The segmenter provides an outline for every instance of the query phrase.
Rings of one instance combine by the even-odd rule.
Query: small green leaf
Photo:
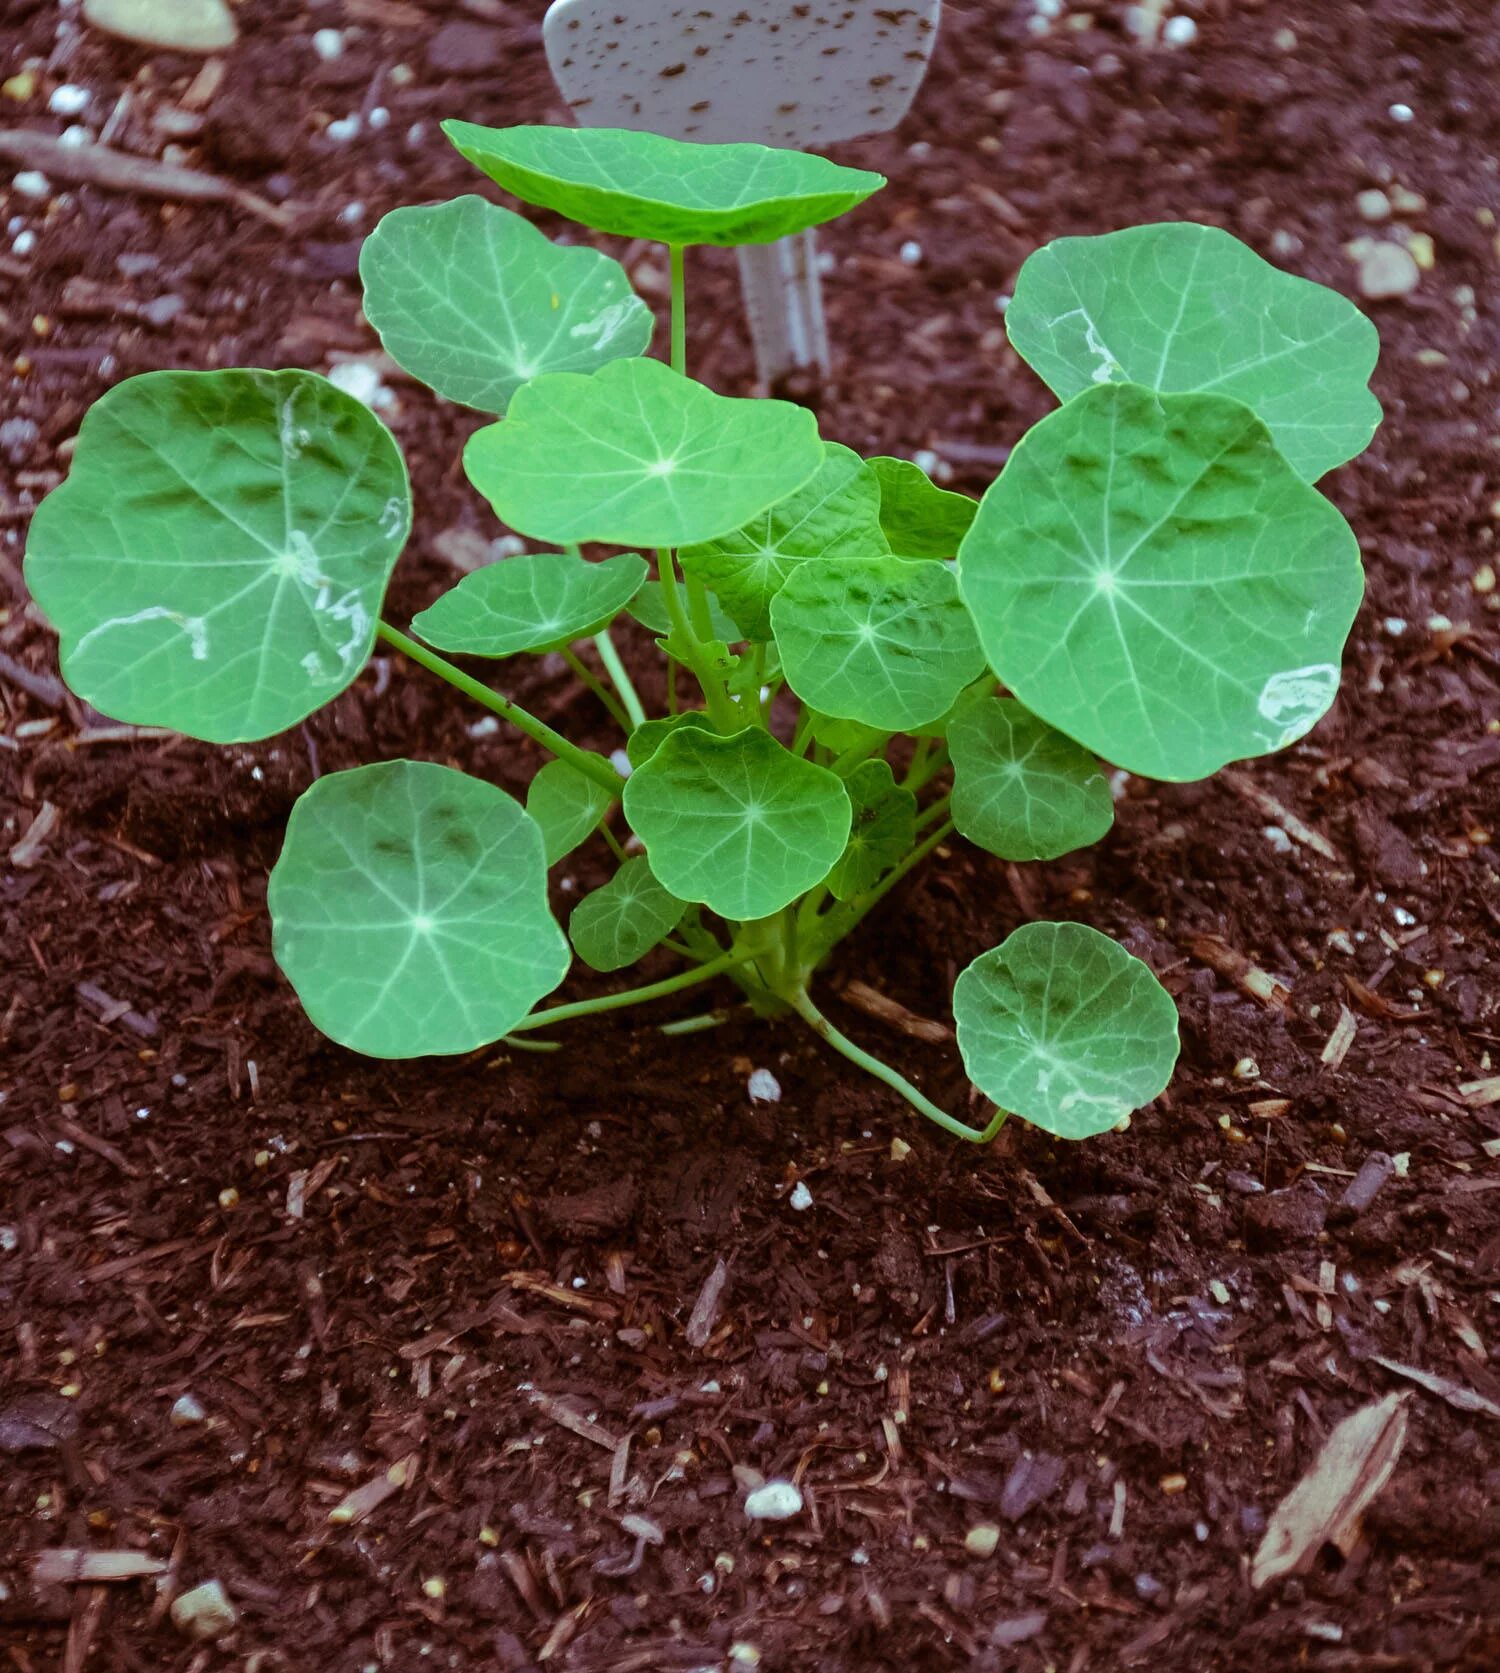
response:
[[[1357,541],[1339,512],[1291,469],[1248,407],[1219,395],[1161,395],[1130,384],[1104,384],[1072,399],[1029,431],[986,496],[958,557],[961,583],[994,672],[1032,712],[1121,768],[1164,780],[1197,780],[1233,760],[1275,751],[1305,734],[1328,709],[1338,688],[1340,653],[1364,590]]]
[[[838,757],[851,750],[861,748],[872,750],[890,734],[879,728],[867,726],[860,722],[833,717],[808,709],[813,740]]]
[[[63,673],[77,694],[117,721],[164,726],[221,744],[268,737],[297,723],[351,685],[367,660],[385,587],[410,528],[411,504],[405,468],[393,437],[365,407],[314,373],[239,371],[153,372],[125,380],[96,402],[83,421],[69,478],[38,509],[31,524],[25,574],[31,593],[60,635]]]
[[[889,764],[881,759],[862,762],[843,782],[854,811],[848,844],[826,880],[831,893],[839,900],[848,900],[870,888],[911,850],[915,839],[916,796],[896,784]]]
[[[542,834],[517,803],[499,788],[437,764],[397,760],[324,776],[298,799],[268,888],[276,957],[315,1025],[336,1042],[376,1058],[464,1053],[500,1038],[561,982],[571,960],[567,943],[549,911]]]
[[[639,768],[654,754],[666,737],[679,728],[692,728],[712,732],[717,730],[704,711],[687,711],[672,716],[648,719],[634,729],[626,743],[627,756],[632,769]]]
[[[646,582],[629,607],[629,614],[654,634],[665,637],[672,632],[660,581],[651,580]],[[712,637],[727,644],[738,643],[744,636],[711,593],[708,598]]]
[[[1109,1131],[1127,1114],[1156,1097],[1168,1085],[1179,1049],[1176,1007],[1147,965],[1092,928],[1072,923],[1032,923],[1020,927],[1000,946],[981,955],[960,974],[952,997],[959,1047],[972,1082],[997,1105],[1064,1139],[1082,1139]]]
[[[996,684],[993,674],[986,671],[959,693],[949,710],[935,721],[910,728],[911,736],[935,739],[945,739],[954,718],[972,703],[980,701],[994,693]]]
[[[1047,726],[1017,701],[990,697],[967,705],[951,722],[947,733],[953,768],[952,814],[957,829],[973,842],[1004,859],[1018,861],[1052,859],[1101,839],[1114,821],[1112,792],[1095,758],[1073,740]]]
[[[851,805],[840,780],[827,770],[797,758],[757,727],[727,737],[695,728],[674,729],[626,783],[623,803],[628,820],[645,845],[653,870],[665,887],[685,900],[701,902],[728,920],[739,921],[768,917],[823,880],[846,847],[851,821]]]
[[[795,566],[771,604],[771,620],[787,679],[796,694],[826,715],[859,721],[886,731],[907,730],[943,716],[964,687],[984,669],[984,655],[952,570],[947,565],[888,557],[859,561],[817,559]]]
[[[408,372],[446,398],[494,415],[503,413],[516,388],[545,371],[587,372],[615,359],[645,353],[654,326],[651,310],[633,291],[622,266],[591,248],[557,246],[519,215],[470,194],[440,205],[398,208],[385,216],[362,246],[359,264],[366,316],[392,358]]]
[[[639,591],[649,567],[637,553],[623,553],[596,563],[570,553],[546,552],[520,555],[482,567],[467,576],[413,619],[412,632],[434,647],[451,653],[502,658],[516,653],[559,649],[602,630]]]
[[[707,244],[725,246],[769,242],[826,222],[854,207],[886,183],[881,175],[839,166],[812,154],[754,144],[696,144],[645,132],[616,129],[528,126],[494,129],[452,119],[442,124],[444,133],[465,158],[515,196],[600,232],[679,245]]]
[[[528,789],[526,810],[543,834],[547,866],[555,865],[590,836],[611,805],[611,798],[603,787],[564,761],[552,760],[539,769]]]
[[[569,932],[578,956],[593,968],[607,973],[635,963],[675,929],[687,905],[660,884],[644,856],[627,859],[609,882],[585,896],[569,919]]]
[[[873,471],[849,448],[825,442],[821,467],[796,492],[772,505],[743,527],[710,542],[688,546],[679,554],[683,569],[711,587],[746,637],[767,641],[771,636],[770,604],[794,566],[804,561],[824,557],[872,558],[889,550],[880,522],[880,485]]]
[[[547,373],[517,390],[505,421],[475,431],[464,450],[465,473],[502,519],[521,533],[560,544],[589,541],[614,545],[667,547],[714,538],[792,492],[817,469],[823,453],[813,414],[785,401],[723,397],[652,359],[614,360],[593,374]]]
[[[1292,467],[1309,482],[1363,450],[1381,419],[1380,404],[1366,386],[1379,354],[1375,325],[1338,293],[1272,266],[1222,229],[1182,222],[1141,226],[1093,237],[1061,238],[1032,254],[1021,268],[1005,322],[1012,344],[1063,401],[1099,383],[1128,380],[1161,392],[1210,392],[1237,398],[1255,411]]]
[[[878,481],[880,492],[880,522],[892,551],[911,558],[953,559],[978,509],[978,503],[968,496],[937,488],[916,464],[900,458],[878,456],[867,461]]]

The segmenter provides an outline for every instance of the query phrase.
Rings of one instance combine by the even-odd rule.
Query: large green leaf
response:
[[[557,246],[519,215],[470,194],[440,205],[398,208],[384,217],[363,245],[359,263],[366,315],[395,362],[446,398],[489,413],[502,414],[516,388],[545,371],[588,372],[614,359],[642,354],[650,342],[654,318],[616,261],[586,246]]]
[[[880,484],[873,470],[851,450],[839,444],[826,443],[820,468],[795,493],[770,506],[744,526],[711,542],[686,547],[679,555],[684,569],[710,586],[747,637],[763,641],[771,637],[770,604],[794,566],[807,560],[825,557],[871,557],[890,550],[880,521]]]
[[[701,902],[731,921],[768,917],[823,880],[846,847],[852,817],[850,800],[836,775],[793,755],[758,727],[726,737],[695,728],[677,727],[625,783],[624,806],[628,820],[645,845],[654,872],[665,887],[684,900]]]
[[[896,784],[891,767],[883,760],[868,760],[858,765],[843,782],[854,812],[847,846],[826,880],[831,893],[840,900],[848,900],[872,887],[880,877],[907,854],[915,840],[916,795]]]
[[[671,932],[682,918],[686,903],[661,886],[644,855],[626,859],[610,881],[583,898],[570,916],[569,933],[578,956],[596,970],[608,972],[633,964]]]
[[[826,715],[859,721],[885,731],[900,731],[938,719],[948,711],[963,688],[983,671],[984,654],[950,566],[888,556],[869,560],[817,559],[795,566],[771,604],[771,620],[788,683],[799,697]]]
[[[1046,725],[1016,700],[988,697],[964,706],[950,722],[947,735],[953,766],[952,814],[957,829],[970,840],[1002,858],[1015,861],[1051,859],[1099,840],[1113,823],[1113,798],[1096,759],[1076,742]]]
[[[546,552],[520,555],[491,564],[470,574],[413,619],[412,631],[434,647],[451,652],[499,659],[520,652],[559,648],[602,630],[639,591],[649,568],[639,554],[625,553],[594,563],[572,553]]]
[[[660,582],[652,579],[644,584],[629,607],[629,614],[650,631],[665,638],[672,630]],[[715,598],[710,594],[708,600],[712,638],[727,644],[738,642],[742,636],[737,626],[728,616]]]
[[[977,502],[967,496],[936,487],[915,463],[895,457],[877,456],[867,462],[877,478],[880,492],[879,520],[892,551],[908,558],[953,559],[977,511]]]
[[[815,419],[806,409],[784,401],[723,397],[652,359],[625,359],[590,374],[546,373],[518,390],[504,421],[476,431],[464,449],[464,470],[502,519],[524,534],[561,544],[590,541],[623,546],[674,546],[716,537],[793,491],[816,471],[823,456]]]
[[[555,760],[547,763],[536,773],[528,789],[526,811],[542,832],[547,865],[554,865],[588,838],[597,826],[611,804],[612,798],[602,786],[566,762]]]
[[[1273,267],[1232,235],[1216,228],[1183,222],[1142,226],[1094,237],[1062,238],[1035,252],[1022,266],[1005,320],[1015,348],[1063,401],[1101,382],[1128,380],[1162,392],[1212,392],[1237,398],[1255,410],[1294,469],[1310,482],[1362,450],[1380,422],[1381,408],[1367,386],[1380,345],[1375,327],[1354,305],[1332,290]]]
[[[410,528],[411,504],[405,469],[392,436],[363,405],[313,373],[239,371],[155,372],[128,379],[105,394],[84,417],[69,478],[39,508],[31,524],[25,572],[33,597],[60,634],[63,673],[76,693],[116,720],[167,727],[220,744],[267,737],[295,724],[351,685],[368,658],[384,589]]]
[[[1176,1007],[1147,965],[1092,928],[1070,923],[1032,923],[1017,929],[1002,945],[979,956],[960,974],[952,997],[958,1042],[970,1079],[997,1105],[1064,1139],[1083,1139],[1112,1129],[1123,1116],[1157,1096],[1169,1082],[1179,1049]]]
[[[1327,710],[1338,688],[1340,653],[1362,595],[1363,581],[1356,538],[1336,509],[1287,466],[1256,416],[1239,402],[1216,395],[1158,395],[1134,385],[1105,384],[1076,397],[1030,430],[988,492],[959,556],[960,579],[992,668],[1030,710],[1108,760],[1143,775],[1170,780],[1201,779],[1229,761],[1275,751],[1306,733]]]
[[[528,126],[494,129],[452,119],[441,124],[446,135],[463,156],[515,196],[601,232],[680,245],[703,244],[727,246],[768,242],[833,219],[860,203],[886,182],[880,175],[840,166],[812,154],[754,144],[696,144],[645,132],[615,129]]]
[[[317,779],[296,803],[268,889],[276,958],[316,1026],[338,1043],[377,1058],[462,1053],[504,1035],[562,980],[571,959],[566,941],[548,909],[542,833],[516,802],[497,787],[439,765],[397,759]]]

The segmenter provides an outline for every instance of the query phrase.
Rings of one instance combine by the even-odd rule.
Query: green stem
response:
[[[948,747],[944,744],[929,753],[919,750],[914,754],[912,763],[902,782],[902,786],[916,792],[920,790],[948,765],[949,757]]]
[[[684,246],[670,244],[671,292],[670,360],[672,369],[686,376],[686,346],[685,339],[686,319]]]
[[[629,857],[611,828],[607,814],[601,820],[597,828],[619,863],[624,865]]]
[[[673,637],[681,642],[683,653],[703,692],[710,714],[720,731],[732,732],[740,729],[741,717],[716,670],[712,666],[689,620],[677,575],[674,553],[664,547],[657,554],[663,601],[673,630]]]
[[[794,755],[801,756],[805,755],[813,736],[814,716],[811,710],[804,709],[799,719],[790,750]]]
[[[920,831],[937,818],[942,818],[947,815],[951,802],[951,795],[945,795],[918,814],[915,824],[915,830]]]
[[[832,910],[822,919],[816,944],[820,950],[819,957],[845,936],[918,864],[955,830],[952,821],[946,821],[905,856],[903,860],[865,894]]]
[[[820,1037],[849,1060],[894,1090],[916,1109],[951,1135],[975,1144],[987,1143],[994,1138],[1007,1118],[1006,1113],[997,1109],[985,1129],[974,1128],[947,1114],[894,1069],[865,1051],[844,1035],[818,1010],[804,990],[791,996],[791,1003],[798,1013]]]
[[[729,1020],[730,1012],[721,1009],[659,1025],[658,1032],[666,1036],[674,1037],[707,1031],[722,1025]]]
[[[382,621],[377,624],[377,635],[382,640],[515,727],[551,753],[609,791],[611,797],[619,797],[622,787],[621,777],[604,757],[574,745],[536,717],[463,672],[444,658]]]
[[[873,740],[854,745],[839,755],[831,763],[830,770],[842,777],[867,758],[881,751],[884,747],[886,740],[883,734]]]
[[[510,1031],[512,1035],[585,1016],[652,1001],[711,978],[745,961],[749,955],[739,951],[731,951],[707,963],[658,982],[637,988],[558,1006],[534,1013],[523,1019]]]
[[[572,670],[607,710],[616,723],[628,734],[632,728],[629,719],[620,703],[570,647],[563,647],[562,652],[564,659]]]
[[[644,706],[636,688],[620,657],[608,627],[594,637],[593,642],[602,664],[618,692],[630,722],[629,731],[642,724],[646,718]]]

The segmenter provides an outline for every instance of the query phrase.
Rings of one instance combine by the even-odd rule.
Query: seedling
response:
[[[1103,837],[1114,809],[1099,757],[1131,773],[1178,781],[1290,745],[1328,709],[1363,582],[1355,536],[1312,481],[1362,448],[1375,428],[1373,327],[1341,297],[1272,268],[1223,231],[1180,223],[1056,241],[1025,263],[1006,322],[1012,343],[1063,401],[1028,433],[978,505],[898,459],[861,460],[794,404],[720,397],[685,373],[684,247],[772,240],[838,216],[883,183],[811,155],[607,130],[487,129],[448,123],[457,148],[513,194],[607,233],[667,242],[672,276],[670,363],[644,358],[652,320],[619,266],[597,251],[553,245],[518,215],[475,198],[388,215],[362,255],[367,312],[392,356],[437,392],[495,416],[465,447],[466,474],[509,526],[551,547],[480,568],[399,629],[379,612],[412,519],[406,474],[395,441],[374,414],[318,376],[300,371],[158,372],[122,382],[84,420],[70,476],[34,517],[26,569],[75,691],[109,715],[223,743],[264,738],[300,721],[353,684],[378,640],[462,691],[550,752],[523,807],[499,788],[443,766],[401,759],[321,777],[298,801],[269,888],[276,957],[320,1030],[377,1058],[466,1052],[725,976],[763,1016],[793,1015],[952,1134],[982,1141],[1012,1112],[1067,1139],[1103,1132],[1165,1088],[1178,1050],[1175,1007],[1147,966],[1078,923],[1029,923],[964,969],[954,993],[958,1046],[971,1079],[998,1108],[982,1129],[957,1120],[827,1021],[810,992],[833,947],[954,831],[1008,861],[1049,860]],[[630,762],[577,746],[450,660],[559,651],[599,696]],[[644,985],[543,1008],[577,956],[598,972],[619,970],[663,946],[681,967]],[[624,610],[650,629],[666,661],[664,712],[649,715],[610,632]],[[548,869],[591,840],[619,866],[559,927],[549,904]]]

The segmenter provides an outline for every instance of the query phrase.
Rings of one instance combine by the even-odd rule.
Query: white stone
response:
[[[1369,222],[1379,222],[1389,219],[1392,212],[1392,202],[1384,191],[1377,188],[1369,188],[1358,193],[1355,200],[1358,211],[1362,218]]]
[[[1410,106],[1404,103],[1399,102],[1392,104],[1389,108],[1388,113],[1391,119],[1398,123],[1405,124],[1410,123],[1414,118],[1414,112]]]
[[[1293,843],[1287,832],[1279,826],[1273,824],[1264,827],[1263,834],[1275,852],[1283,855],[1290,854],[1293,850]]]
[[[336,387],[368,406],[375,406],[382,391],[380,374],[368,361],[353,360],[338,363],[329,369],[328,378]]]
[[[24,197],[39,199],[46,197],[51,192],[51,183],[46,175],[37,170],[27,170],[15,175],[12,182],[14,190]]]
[[[29,255],[36,246],[36,233],[28,228],[17,234],[12,245],[13,252],[19,256]]]
[[[805,1212],[813,1206],[814,1199],[809,1189],[804,1182],[798,1181],[794,1186],[788,1197],[789,1206],[796,1212]]]
[[[782,1480],[771,1480],[748,1494],[744,1508],[747,1518],[754,1520],[786,1521],[802,1513],[804,1503],[802,1494],[793,1482]]]
[[[1392,616],[1384,619],[1382,625],[1384,631],[1391,637],[1399,637],[1406,632],[1408,625],[1407,621],[1403,618]]]
[[[622,779],[628,779],[634,769],[625,748],[617,748],[611,752],[610,759],[611,764]]]
[[[781,1086],[772,1072],[764,1068],[757,1068],[750,1074],[747,1085],[748,1094],[752,1101],[779,1102],[782,1094]]]
[[[904,264],[914,266],[920,264],[923,258],[923,250],[921,244],[915,240],[907,240],[900,245],[899,254],[900,259]]]
[[[1169,47],[1178,48],[1190,45],[1197,39],[1198,27],[1192,17],[1177,15],[1167,19],[1162,30],[1162,41]]]
[[[234,45],[238,33],[232,13],[223,0],[83,0],[83,16],[89,24],[107,33],[151,46],[192,53],[212,53]]]
[[[215,1640],[232,1631],[238,1623],[237,1612],[219,1580],[210,1580],[180,1595],[171,1605],[170,1614],[173,1624],[188,1638],[202,1642]]]
[[[72,84],[61,84],[52,91],[48,101],[48,108],[52,113],[62,117],[69,118],[80,115],[90,104],[92,96],[88,89]]]
[[[325,62],[335,60],[342,55],[344,48],[344,34],[338,29],[329,27],[318,29],[312,36],[313,48],[319,58]]]
[[[1367,298],[1376,300],[1406,296],[1415,291],[1420,283],[1420,269],[1414,255],[1401,245],[1389,242],[1375,242],[1360,256],[1358,280],[1360,293]]]
[[[334,143],[342,144],[350,141],[358,136],[362,127],[361,119],[357,113],[331,121],[324,131],[327,138]]]
[[[182,1428],[193,1427],[206,1421],[207,1414],[200,1402],[191,1393],[184,1393],[172,1406],[169,1416],[169,1420],[173,1427]]]

